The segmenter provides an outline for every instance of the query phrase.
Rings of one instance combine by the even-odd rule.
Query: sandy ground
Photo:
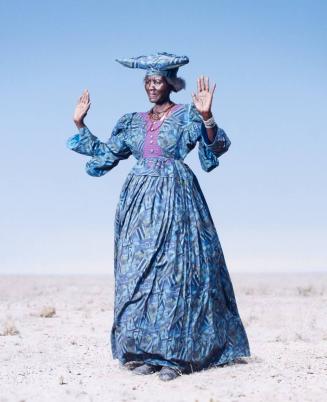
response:
[[[153,401],[207,402],[240,401],[280,402],[293,401],[327,401],[327,274],[231,274],[240,313],[248,334],[252,356],[238,363],[182,376],[171,382],[161,382],[156,374],[148,376],[138,376],[120,367],[118,362],[112,360],[109,338],[113,315],[113,278],[109,276],[72,276],[68,277],[44,276],[0,276],[0,401],[52,402],[79,401]]]

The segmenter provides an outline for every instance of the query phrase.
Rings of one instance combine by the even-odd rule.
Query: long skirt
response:
[[[249,342],[239,314],[232,284],[226,265],[220,242],[207,204],[196,177],[188,165],[177,159],[174,163],[174,176],[154,175],[131,171],[124,182],[116,212],[115,223],[114,265],[115,283],[114,319],[110,336],[113,358],[124,364],[130,361],[178,368],[185,372],[198,370],[224,364],[240,357],[250,356]]]

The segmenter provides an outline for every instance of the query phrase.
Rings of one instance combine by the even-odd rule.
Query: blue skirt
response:
[[[130,361],[137,361],[155,365],[177,367],[185,372],[198,370],[226,363],[240,357],[250,356],[249,342],[239,314],[233,288],[217,233],[205,199],[196,177],[187,164],[180,160],[160,158],[141,158],[127,176],[121,192],[115,219],[115,248],[114,263],[115,283],[114,320],[110,336],[113,358],[124,364]]]

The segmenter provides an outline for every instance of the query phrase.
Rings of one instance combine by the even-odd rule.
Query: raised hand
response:
[[[84,125],[83,121],[89,109],[91,104],[90,100],[90,96],[88,90],[86,89],[80,97],[77,103],[74,113],[74,118],[73,116],[74,121],[77,126],[82,126]]]
[[[213,96],[216,87],[215,83],[210,90],[209,82],[209,78],[202,75],[197,80],[197,93],[192,92],[192,99],[195,106],[199,113],[205,117],[211,114],[211,108]]]

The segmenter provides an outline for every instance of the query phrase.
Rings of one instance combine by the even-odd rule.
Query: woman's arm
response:
[[[211,107],[216,84],[210,89],[208,77],[200,76],[197,81],[197,94],[193,93],[192,96],[194,106],[202,120],[201,130],[201,134],[205,148],[208,148],[217,158],[227,151],[231,143],[224,131],[217,124],[212,114]]]
[[[213,143],[216,136],[218,127],[216,123],[213,127],[207,127],[206,125],[207,140],[208,138],[209,143]],[[212,112],[210,111],[208,112],[202,113],[201,116],[204,122],[209,121],[209,119],[213,118]]]
[[[86,164],[86,170],[89,175],[98,177],[103,175],[116,166],[120,160],[128,158],[131,154],[131,151],[124,140],[124,134],[131,119],[131,114],[126,114],[119,119],[114,128],[108,141],[103,143],[99,138],[92,134],[88,128],[84,123],[84,119],[90,106],[90,99],[88,91],[85,90],[77,103],[74,114],[74,121],[79,131],[78,133],[68,138],[66,144],[68,148],[76,152],[84,155],[91,156],[91,158]]]
[[[93,135],[85,124],[84,119],[91,105],[89,92],[86,88],[82,94],[79,98],[76,105],[73,117],[74,122],[79,131],[76,135],[72,136],[67,140],[67,144],[68,148],[74,151],[85,155],[92,156],[99,151],[103,153],[105,146],[97,137]]]
[[[197,81],[197,94],[193,93],[192,95],[193,103],[190,105],[189,116],[190,121],[193,121],[193,128],[189,128],[196,132],[190,136],[199,139],[199,147],[198,152],[202,168],[206,171],[209,172],[219,165],[219,161],[218,158],[228,150],[231,142],[222,128],[218,126],[213,117],[211,109],[213,95],[216,85],[214,85],[210,90],[208,77],[200,76]]]
[[[212,115],[211,108],[213,96],[216,87],[215,83],[210,90],[209,83],[209,77],[200,76],[197,80],[197,94],[193,93],[192,97],[194,105],[201,116],[204,122],[206,128],[207,136],[209,143],[213,142],[217,133],[217,125],[214,120]],[[205,123],[208,122],[208,124]]]

